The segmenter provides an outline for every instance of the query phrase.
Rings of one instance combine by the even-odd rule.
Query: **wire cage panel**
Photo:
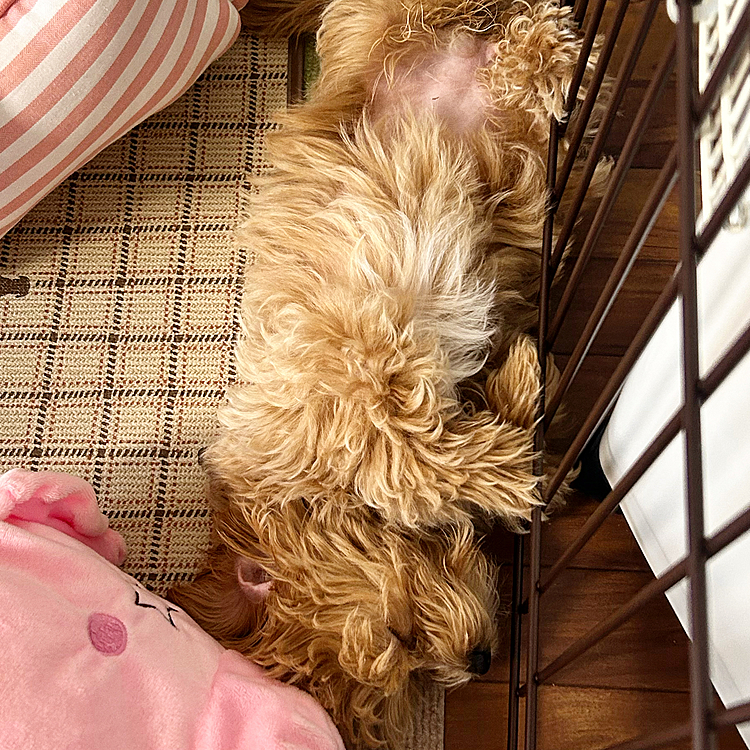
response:
[[[745,322],[729,344],[707,365],[701,360],[701,298],[698,264],[725,227],[736,228],[746,218],[749,179],[750,3],[714,0],[710,8],[681,0],[670,11],[676,21],[674,40],[663,40],[663,51],[621,149],[603,198],[585,231],[573,266],[558,284],[563,289],[555,298],[551,285],[577,220],[593,168],[600,156],[660,3],[647,2],[636,29],[630,29],[616,72],[607,70],[611,79],[608,107],[583,169],[581,184],[566,215],[557,216],[575,154],[558,164],[558,144],[566,127],[554,121],[549,125],[548,186],[551,195],[543,234],[538,350],[542,363],[564,326],[602,231],[624,185],[645,132],[662,101],[665,88],[676,77],[676,138],[572,350],[557,386],[541,396],[537,448],[544,446],[545,433],[581,368],[672,189],[679,191],[679,262],[550,478],[544,481],[541,494],[549,502],[588,445],[599,436],[626,382],[666,316],[676,315],[679,355],[675,373],[682,396],[671,414],[620,476],[605,499],[583,525],[572,542],[544,572],[542,566],[542,511],[535,511],[528,537],[517,537],[514,550],[513,609],[511,619],[508,750],[517,750],[522,733],[524,750],[535,750],[540,721],[539,690],[649,603],[679,583],[685,589],[686,627],[690,635],[690,720],[671,724],[667,716],[661,730],[612,745],[607,750],[639,750],[689,740],[694,749],[715,747],[716,733],[722,728],[750,720],[748,695],[727,709],[716,705],[711,681],[708,563],[750,530],[750,502],[741,496],[735,516],[707,531],[702,410],[711,396],[717,393],[749,352],[750,328]],[[682,444],[681,470],[686,531],[684,552],[658,571],[658,576],[550,662],[540,663],[542,599],[613,511],[672,445]],[[600,56],[596,86],[603,82],[628,6],[627,0],[614,5]],[[582,55],[589,55],[606,4],[599,0],[587,8],[585,2],[576,2],[575,13],[585,32]],[[580,144],[597,91],[590,92],[569,137],[571,151]],[[528,581],[525,581],[524,561],[528,555]],[[525,665],[520,641],[525,640]]]

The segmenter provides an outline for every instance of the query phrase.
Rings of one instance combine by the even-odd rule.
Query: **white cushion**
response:
[[[123,134],[179,97],[213,61],[233,43],[240,29],[239,13],[230,0],[0,0],[0,237],[5,233],[62,180]]]

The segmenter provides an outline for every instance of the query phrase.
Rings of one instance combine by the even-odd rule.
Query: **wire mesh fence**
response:
[[[706,577],[707,561],[750,530],[750,505],[719,530],[706,535],[701,408],[750,350],[750,328],[743,329],[730,347],[702,376],[699,364],[699,311],[696,278],[698,264],[723,227],[741,218],[750,176],[747,100],[750,27],[750,3],[731,2],[728,9],[695,8],[689,0],[680,0],[670,11],[676,20],[674,40],[665,40],[663,52],[622,147],[605,192],[581,242],[575,263],[562,281],[563,291],[553,308],[550,291],[603,148],[661,0],[647,2],[638,27],[620,43],[627,46],[608,90],[608,102],[565,215],[558,215],[577,153],[623,26],[629,0],[618,0],[607,29],[601,29],[605,1],[576,1],[575,14],[584,31],[582,55],[568,100],[568,112],[575,102],[596,34],[605,34],[593,79],[569,134],[564,123],[551,122],[548,164],[549,203],[543,238],[538,344],[539,362],[545,363],[562,327],[600,235],[667,84],[676,71],[676,139],[588,319],[579,336],[555,389],[541,396],[536,448],[544,447],[545,434],[588,353],[666,199],[675,185],[679,191],[679,263],[554,472],[541,486],[545,502],[553,498],[584,449],[611,412],[625,379],[670,308],[676,303],[681,313],[681,330],[683,399],[679,408],[580,529],[576,538],[546,571],[542,571],[542,512],[535,510],[529,535],[515,540],[511,624],[508,750],[517,750],[522,723],[524,750],[536,750],[539,689],[646,605],[685,578],[689,583],[690,680],[691,720],[610,747],[605,750],[644,750],[690,738],[695,750],[713,748],[718,729],[750,720],[750,701],[727,708],[715,708],[710,672]],[[545,593],[673,440],[679,436],[684,442],[684,473],[687,553],[564,651],[546,663],[540,663],[541,603]],[[570,145],[564,160],[557,159],[562,137],[566,136]],[[525,676],[523,680],[521,641],[525,633]],[[698,148],[706,177],[699,176]],[[727,145],[726,132],[740,139]],[[528,560],[528,581],[524,581],[524,560]],[[545,467],[536,466],[540,478]]]

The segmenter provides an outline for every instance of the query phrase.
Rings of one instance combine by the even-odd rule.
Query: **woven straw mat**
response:
[[[0,242],[0,275],[21,281],[0,288],[0,368],[0,472],[18,466],[33,470],[52,469],[80,475],[93,483],[101,507],[129,546],[125,569],[157,593],[193,575],[209,536],[209,518],[198,455],[216,426],[215,413],[234,374],[233,356],[245,256],[231,241],[248,181],[268,168],[263,149],[275,113],[286,105],[287,44],[242,33],[234,46],[208,70],[183,97],[130,132],[58,187]],[[415,750],[443,747],[443,691],[427,686],[414,735],[406,746]]]

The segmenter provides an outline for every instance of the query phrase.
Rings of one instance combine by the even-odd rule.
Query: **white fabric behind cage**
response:
[[[610,484],[616,484],[681,406],[683,400],[680,302],[679,298],[662,322],[626,380],[600,444],[600,460]],[[748,506],[750,495],[750,356],[746,356],[701,409],[706,535],[711,536]],[[750,323],[750,194],[748,190],[698,267],[699,336],[701,375],[705,375]],[[711,680],[727,708],[750,699],[750,536],[745,535],[710,560],[707,567]],[[685,505],[684,443],[680,434],[650,468],[621,503],[622,510],[655,575],[659,575],[687,554],[687,527]],[[702,207],[698,227],[708,220],[750,152],[750,48],[745,49],[714,104],[700,132],[701,191]],[[707,0],[696,11],[699,29],[699,87],[704,88],[745,4],[740,0]],[[684,580],[666,593],[686,632],[690,635],[688,585]],[[737,727],[750,748],[750,722]]]

